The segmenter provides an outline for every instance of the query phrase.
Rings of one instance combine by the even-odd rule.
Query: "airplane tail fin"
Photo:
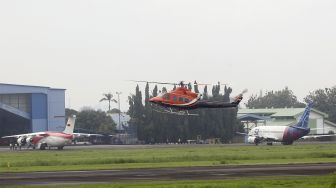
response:
[[[72,134],[74,130],[75,120],[76,120],[76,116],[74,115],[75,116],[70,116],[68,119],[67,123],[63,132],[67,134]]]
[[[313,103],[308,103],[302,116],[300,120],[295,126],[296,127],[303,128],[307,129],[305,128],[308,128],[309,119],[309,115],[312,107],[313,105]]]

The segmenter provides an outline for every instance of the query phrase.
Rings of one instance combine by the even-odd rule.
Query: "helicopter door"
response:
[[[184,102],[184,98],[183,97],[179,97],[178,99],[179,103],[183,104]]]

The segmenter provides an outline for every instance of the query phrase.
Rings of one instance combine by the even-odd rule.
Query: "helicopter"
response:
[[[165,108],[162,110],[155,110],[162,113],[167,113],[179,115],[185,115],[198,116],[198,114],[190,114],[188,110],[192,110],[202,108],[232,108],[237,107],[243,98],[243,94],[247,92],[247,88],[241,93],[235,97],[229,102],[225,101],[217,101],[205,100],[201,99],[202,94],[194,92],[187,88],[183,81],[177,84],[175,83],[160,82],[140,81],[134,81],[137,82],[141,82],[159,84],[177,85],[179,86],[169,92],[163,92],[156,96],[149,99],[149,102]],[[197,84],[195,80],[195,85],[211,85],[209,84]],[[178,110],[173,112],[173,109]]]

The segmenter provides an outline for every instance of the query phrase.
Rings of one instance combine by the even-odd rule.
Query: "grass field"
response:
[[[0,172],[19,172],[42,171],[73,170],[119,169],[128,168],[144,168],[190,166],[207,166],[230,165],[255,164],[278,164],[301,163],[313,163],[336,162],[336,144],[315,144],[311,145],[303,144],[288,146],[277,145],[273,146],[246,146],[224,145],[218,145],[198,146],[199,145],[142,148],[97,149],[69,150],[58,151],[56,150],[45,151],[33,150],[9,152],[0,152]]]
[[[173,181],[151,182],[122,183],[98,184],[74,185],[45,186],[37,187],[42,188],[57,188],[61,187],[68,188],[89,188],[93,187],[98,188],[125,188],[129,187],[136,188],[173,188],[285,188],[336,188],[336,175],[329,175],[327,176],[320,176],[300,177],[280,177],[258,178],[244,178],[225,180],[213,180]]]

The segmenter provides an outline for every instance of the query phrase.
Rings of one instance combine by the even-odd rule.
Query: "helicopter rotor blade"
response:
[[[172,85],[179,85],[176,83],[162,82],[147,81],[139,80],[126,80],[129,81],[133,82],[146,83],[152,83],[157,84]]]
[[[195,84],[194,82],[194,85],[203,86],[209,86],[222,85],[228,85],[226,84],[213,84],[203,83],[199,83]]]
[[[126,80],[128,81],[142,83],[158,84],[169,85],[177,85],[184,86],[190,84],[196,86],[194,85],[201,86],[206,86],[223,85],[229,85],[225,83],[226,84],[221,84],[220,82],[216,84],[201,83],[197,83],[196,80],[193,84],[192,82],[187,83],[184,81],[180,81],[179,83],[165,82],[148,81],[142,80]]]

